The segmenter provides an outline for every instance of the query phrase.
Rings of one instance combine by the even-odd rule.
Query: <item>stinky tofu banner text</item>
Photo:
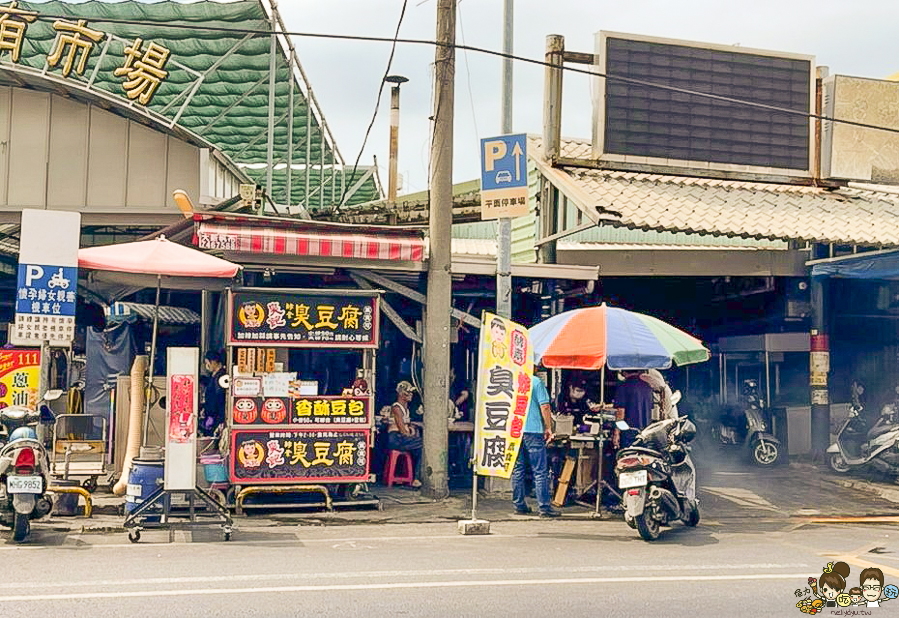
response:
[[[517,456],[529,403],[533,370],[533,354],[527,329],[517,323],[484,311],[482,318],[479,349],[477,406],[475,426],[475,469],[478,474],[509,478]]]

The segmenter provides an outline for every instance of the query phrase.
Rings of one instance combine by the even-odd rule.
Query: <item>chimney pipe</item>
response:
[[[389,160],[388,185],[388,200],[391,204],[395,204],[397,196],[398,186],[398,174],[397,170],[398,148],[399,112],[399,97],[401,85],[409,80],[402,76],[396,75],[392,75],[385,78],[385,81],[392,84],[391,97]]]

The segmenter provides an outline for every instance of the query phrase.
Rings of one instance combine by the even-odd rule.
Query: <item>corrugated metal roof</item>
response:
[[[899,246],[899,196],[883,192],[844,188],[836,190],[819,187],[700,178],[573,167],[551,167],[542,157],[542,137],[530,135],[528,152],[543,174],[595,221],[603,219],[618,225],[636,229],[694,233],[765,239],[800,240],[829,243],[887,246]],[[562,157],[592,159],[591,143],[585,140],[563,140]]]
[[[152,42],[171,51],[164,68],[168,73],[145,108],[165,122],[182,127],[218,149],[239,165],[267,163],[268,107],[268,88],[270,36],[171,27],[184,24],[272,32],[264,0],[173,2],[110,2],[94,0],[81,3],[67,1],[23,2],[18,7],[49,15],[71,16],[72,20],[86,19],[88,28],[106,33],[93,49],[82,75],[73,70],[63,81],[116,96],[128,107],[142,106],[138,101],[128,99],[122,84],[129,78],[114,73],[125,64],[125,49],[141,37],[144,52]],[[293,115],[293,163],[330,166],[344,163],[300,70],[290,71],[287,52],[280,44],[276,57],[274,161],[283,166],[288,156],[288,123]],[[14,64],[7,53],[0,56],[0,70],[42,72],[57,36],[52,20],[39,20],[29,25],[19,62]],[[290,204],[304,202],[306,182],[303,172],[293,172]],[[371,178],[349,203],[368,201],[380,197],[380,190]],[[272,193],[276,203],[287,204],[286,181],[275,181]],[[108,22],[103,19],[134,20],[159,23],[124,24]],[[288,109],[292,81],[294,85],[294,110]],[[61,76],[59,67],[48,69],[48,75]],[[309,188],[319,188],[317,175]],[[274,175],[287,178],[284,169]],[[331,204],[331,194],[328,190],[326,204]],[[259,173],[248,174],[258,181]]]
[[[571,235],[559,241],[560,243],[611,244],[618,246],[633,245],[652,245],[646,248],[660,248],[675,247],[698,248],[709,247],[717,249],[736,248],[788,249],[788,242],[779,240],[760,239],[747,239],[736,237],[716,236],[704,234],[695,234],[680,232],[629,229],[624,227],[601,224]]]

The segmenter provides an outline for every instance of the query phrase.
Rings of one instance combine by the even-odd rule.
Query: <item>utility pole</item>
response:
[[[512,293],[511,268],[511,218],[503,217],[498,220],[497,251],[497,275],[496,312],[499,316],[512,319],[511,297]],[[503,52],[507,56],[503,58],[501,111],[502,135],[512,134],[513,65],[510,56],[513,52],[513,0],[504,0]]]
[[[447,412],[449,392],[448,380],[450,365],[450,313],[452,301],[451,255],[453,140],[455,56],[456,0],[438,0],[434,84],[433,131],[430,162],[429,237],[429,254],[427,288],[427,307],[425,323],[423,464],[422,469],[423,492],[433,498],[444,498],[448,492],[447,469],[447,445],[448,441]]]
[[[497,239],[496,300],[496,315],[512,319],[511,238],[511,217],[498,218]],[[502,93],[501,102],[501,135],[512,134],[513,62],[509,56],[513,53],[513,0],[504,0],[503,13],[503,53],[507,56],[503,58],[501,82]],[[485,490],[493,494],[503,494],[511,491],[511,481],[497,477],[487,477],[485,481]]]

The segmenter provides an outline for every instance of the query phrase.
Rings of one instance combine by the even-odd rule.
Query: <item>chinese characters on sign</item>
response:
[[[302,425],[316,424],[355,425],[367,426],[370,421],[370,400],[366,397],[305,397],[288,399],[279,397],[241,397],[235,396],[232,408],[232,417],[235,424],[281,424]]]
[[[23,341],[33,341],[37,344],[42,341],[61,342],[70,341],[74,338],[77,276],[77,267],[19,264],[17,281],[15,326],[17,338]]]
[[[169,75],[169,71],[165,69],[172,51],[157,42],[146,42],[138,37],[131,42],[123,41],[123,57],[112,73],[117,77],[124,78],[122,88],[128,99],[135,100],[145,106],[149,105],[158,88]],[[77,76],[84,76],[91,55],[97,45],[109,36],[111,40],[122,41],[117,37],[88,27],[87,19],[79,19],[75,22],[58,19],[51,26],[57,32],[50,51],[46,58],[47,68],[60,70],[63,77],[69,78],[73,71]],[[39,13],[18,8],[18,1],[14,0],[5,6],[0,6],[0,56],[6,53],[12,63],[19,63],[29,24],[37,20]],[[105,47],[100,61],[106,54]]]
[[[300,481],[312,479],[320,482],[337,481],[367,481],[369,469],[368,450],[369,429],[353,430],[266,431],[244,430],[235,430],[232,435],[231,478],[232,482],[281,482]]]
[[[148,105],[160,84],[168,75],[167,71],[163,70],[169,58],[170,50],[155,43],[150,43],[145,51],[142,50],[143,39],[137,37],[131,46],[125,48],[125,64],[113,72],[117,76],[128,76],[123,86],[129,99],[136,99],[143,105]]]
[[[305,296],[260,291],[233,293],[231,301],[231,328],[230,339],[232,343],[286,344],[298,347],[377,347],[378,335],[378,305],[376,296]]]
[[[0,350],[0,408],[11,406],[25,406],[30,407],[36,402],[39,385],[40,361],[40,350],[14,349]]]
[[[195,423],[194,404],[195,397],[194,388],[194,379],[192,375],[171,375],[169,402],[169,420],[168,443],[189,443],[193,437],[196,429]]]
[[[28,24],[33,23],[37,18],[38,13],[19,9],[16,1],[12,1],[8,7],[0,6],[0,53],[8,51],[11,59],[15,64],[19,61],[21,50]]]
[[[529,404],[533,369],[533,356],[527,329],[507,319],[485,312],[483,316],[480,337],[478,375],[485,377],[478,382],[477,407],[475,425],[475,466],[478,474],[509,478],[517,456]]]
[[[369,398],[309,397],[305,397],[291,400],[291,424],[354,424],[369,425]]]
[[[76,73],[83,76],[87,61],[93,49],[94,44],[103,39],[105,34],[87,27],[87,20],[79,19],[77,24],[61,20],[54,21],[53,27],[58,33],[55,40],[53,49],[46,59],[49,67],[56,68],[65,56],[65,60],[62,67],[62,73],[64,77],[69,77],[78,56]]]

